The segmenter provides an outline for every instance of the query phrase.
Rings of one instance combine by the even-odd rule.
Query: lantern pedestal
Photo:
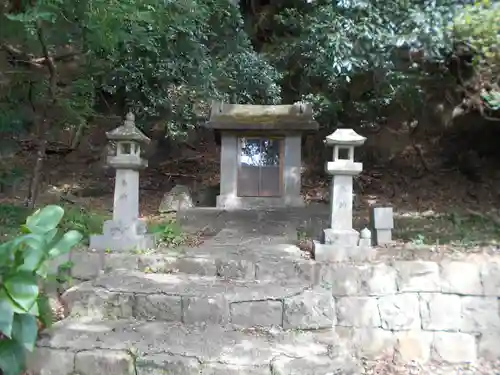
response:
[[[90,248],[101,251],[105,250],[114,251],[131,251],[139,249],[150,249],[156,246],[154,236],[147,234],[147,225],[143,221],[138,219],[130,222],[117,220],[112,219],[105,222],[103,226],[103,234],[91,236],[90,241]]]
[[[354,147],[362,145],[366,139],[350,129],[337,129],[334,133],[328,136],[325,141],[326,144],[334,147],[333,156],[333,161],[326,163],[326,172],[332,176],[330,206],[330,228],[324,229],[321,242],[314,241],[314,256],[317,261],[331,261],[366,260],[372,256],[371,233],[367,228],[360,233],[352,228],[353,216],[353,177],[362,172],[362,163],[354,162]]]
[[[149,249],[155,247],[155,239],[153,235],[148,235],[146,223],[139,219],[139,171],[147,166],[147,161],[141,158],[141,145],[150,141],[135,127],[133,114],[128,114],[124,125],[107,134],[108,139],[117,142],[117,155],[108,158],[108,164],[116,170],[113,212],[113,219],[104,223],[102,235],[90,236],[90,248],[97,250],[122,251],[130,251],[138,249]]]

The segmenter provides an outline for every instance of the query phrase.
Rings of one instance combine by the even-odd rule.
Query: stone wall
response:
[[[270,324],[300,330],[305,321],[308,329],[334,327],[337,334],[347,340],[359,356],[373,358],[385,353],[391,356],[395,354],[403,363],[414,359],[423,362],[435,360],[453,363],[475,362],[479,358],[497,361],[500,357],[500,318],[499,309],[500,283],[500,257],[478,256],[463,260],[413,261],[395,260],[375,263],[353,264],[341,263],[327,264],[307,260],[299,261],[280,259],[268,264],[262,259],[235,262],[230,260],[187,257],[188,253],[178,257],[165,254],[159,255],[105,254],[106,265],[102,265],[103,257],[96,253],[75,252],[72,260],[78,265],[74,270],[82,280],[91,279],[99,274],[99,268],[105,273],[120,268],[150,273],[163,272],[208,276],[224,275],[228,279],[239,279],[239,282],[258,280],[263,283],[278,277],[280,283],[290,284],[296,278],[302,279],[305,291],[310,289],[315,293],[288,293],[247,296],[241,293],[233,293],[242,296],[232,300],[233,305],[245,300],[259,305],[259,311],[276,311],[276,305],[282,306],[279,315],[283,320],[283,325],[274,320]],[[261,325],[266,320],[263,313],[257,319]],[[123,293],[106,286],[108,293]],[[162,294],[176,294],[164,287]],[[232,299],[227,289],[223,299]],[[331,301],[327,304],[324,296],[331,296]],[[119,283],[121,289],[127,289],[125,283]],[[301,324],[284,324],[293,321]],[[230,316],[226,321],[234,323]],[[319,303],[318,294],[323,303]],[[141,293],[147,292],[143,287]]]
[[[351,265],[339,264],[323,269],[319,279],[323,286],[331,288],[335,300],[336,324],[340,333],[344,328],[366,355],[392,351],[404,361],[413,360],[427,361],[433,359],[452,363],[473,362],[480,357],[496,361],[500,356],[500,323],[499,306],[500,286],[500,262],[471,263],[456,261],[444,261],[440,263],[425,261],[396,261],[391,264],[361,265]]]

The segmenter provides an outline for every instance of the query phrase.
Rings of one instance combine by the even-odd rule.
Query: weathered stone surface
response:
[[[487,332],[493,330],[500,330],[500,319],[498,301],[496,297],[474,297],[462,297],[461,301],[462,307],[462,318],[461,331],[466,332],[474,332],[478,333],[483,332]]]
[[[305,358],[279,358],[274,361],[271,366],[271,374],[276,375],[330,375],[334,374],[351,375],[359,375],[363,370],[359,363],[351,359],[344,358],[338,359],[332,359],[326,356],[325,357],[315,358],[312,360]]]
[[[134,314],[136,318],[147,320],[152,320],[154,319],[168,321],[182,321],[182,297],[178,296],[171,296],[160,294],[155,294],[153,295],[139,295],[135,297]]]
[[[272,325],[281,326],[283,323],[283,305],[281,301],[276,301],[268,300],[266,301],[257,301],[233,303],[231,305],[231,323],[234,325],[244,327],[267,326],[274,326]]]
[[[177,185],[168,192],[163,197],[159,207],[159,213],[170,212],[175,212],[191,208],[194,206],[193,201],[189,187],[182,185]]]
[[[231,279],[240,279],[247,280],[264,279],[265,274],[259,274],[259,277],[257,277],[257,269],[258,265],[254,262],[248,260],[242,259],[238,260],[234,259],[222,259],[218,258],[215,263],[215,275],[226,278]]]
[[[75,353],[62,350],[47,348],[36,348],[33,353],[29,353],[27,357],[27,366],[35,375],[69,375],[74,373],[75,357]]]
[[[381,263],[383,264],[376,264],[370,267],[370,271],[368,272],[368,276],[363,281],[366,286],[367,294],[372,295],[381,295],[393,293],[397,292],[397,274],[396,270],[392,267],[388,265]]]
[[[226,300],[221,296],[216,298],[198,297],[182,297],[182,303],[183,307],[182,322],[188,324],[202,323],[215,324],[219,324],[223,325],[228,323],[230,319],[230,314],[229,307]]]
[[[116,375],[135,375],[135,369],[134,360],[130,353],[107,350],[93,350],[89,351],[83,351],[76,354],[75,361],[75,372],[81,375],[93,375],[97,374]]]
[[[317,287],[310,290],[306,290],[302,294],[284,299],[283,328],[310,329],[315,329],[332,327],[336,323],[335,302],[329,290]]]
[[[187,358],[179,355],[159,354],[141,357],[136,358],[136,367],[137,375],[168,375],[172,374],[185,375],[191,375],[200,374],[201,369],[201,365],[199,361],[193,358]]]
[[[342,296],[371,295],[375,296],[389,293],[393,293],[397,291],[396,280],[397,274],[394,268],[386,264],[364,265],[352,265],[340,263],[336,263],[321,267],[319,281],[325,285],[330,285],[334,296]]]
[[[127,318],[133,316],[135,303],[134,296],[128,293],[113,292],[100,288],[94,288],[85,282],[69,289],[64,293],[62,297],[71,315],[76,317],[83,316],[94,318],[116,318],[114,319]]]
[[[382,328],[392,330],[406,330],[417,329],[421,327],[418,294],[398,294],[396,295],[392,295],[380,297],[378,301]]]
[[[500,330],[494,330],[488,332],[482,333],[479,339],[478,348],[478,356],[487,359],[485,360],[496,361],[500,358]]]
[[[443,332],[435,332],[432,346],[433,350],[431,355],[434,360],[447,362],[450,363],[468,363],[476,361],[477,358],[475,336],[463,333]]]
[[[193,275],[173,274],[151,274],[134,271],[126,272],[118,271],[101,276],[93,282],[83,283],[67,291],[63,297],[73,316],[86,316],[106,318],[133,318],[164,319],[170,321],[178,317],[182,304],[182,318],[177,320],[188,324],[205,322],[225,324],[232,320],[236,325],[252,326],[252,322],[259,324],[282,324],[283,313],[282,302],[286,297],[297,296],[308,288],[308,283],[300,280],[290,280],[285,286],[273,281],[250,281],[238,280],[228,281],[213,277],[202,277]]]
[[[118,270],[138,270],[138,263],[139,255],[132,253],[117,253],[112,252],[104,254],[104,272],[110,272]]]
[[[441,272],[442,292],[449,293],[453,293],[465,295],[483,295],[483,289],[480,276],[480,266],[475,263],[471,263],[454,261],[452,262],[445,262],[441,263]]]
[[[271,375],[270,373],[269,366],[260,366],[262,367],[251,366],[231,365],[219,363],[210,363],[203,366],[201,373],[201,375]]]
[[[331,288],[332,295],[337,296],[353,296],[361,294],[360,270],[359,266],[340,263],[333,263],[320,269],[321,274],[319,282],[322,286]],[[367,267],[363,268],[367,270]]]
[[[396,343],[395,348],[395,360],[405,364],[414,361],[420,363],[425,363],[430,359],[431,349],[431,345],[433,337],[433,333],[418,330],[414,331],[395,332]]]
[[[481,266],[481,276],[483,287],[484,294],[490,296],[500,296],[500,261],[490,261],[492,262],[483,263]]]
[[[99,252],[86,249],[76,249],[71,251],[70,260],[73,265],[71,271],[71,277],[82,280],[90,280],[96,277],[100,274],[100,271],[104,269],[104,265],[103,254],[99,253]]]
[[[138,257],[138,264],[137,269],[141,272],[164,273],[174,273],[179,272],[175,264],[179,260],[178,256],[171,256],[163,254],[149,254],[147,255],[142,255]],[[201,273],[200,276],[204,276]]]
[[[378,358],[384,354],[392,356],[394,352],[394,347],[396,343],[396,339],[392,332],[378,328],[354,328],[340,327],[336,326],[335,331],[341,339],[349,342],[352,354],[358,357],[364,357],[368,359],[373,359]]]
[[[262,260],[255,263],[255,279],[262,280],[287,280],[295,278],[300,274],[295,260],[290,259],[275,259],[271,260]],[[314,276],[310,274],[303,274],[305,280],[311,280]],[[244,267],[249,270],[245,274],[251,273],[252,268],[248,264]],[[303,272],[309,269],[303,268]],[[308,270],[314,271],[314,267]]]
[[[439,267],[437,263],[424,261],[398,261],[394,263],[398,276],[397,282],[398,284],[398,290],[402,292],[441,292],[441,287],[439,271]]]
[[[67,320],[58,323],[44,334],[38,344],[42,348],[62,349],[74,352],[97,351],[100,353],[125,353],[129,350],[139,354],[137,361],[138,374],[163,374],[159,370],[180,368],[197,370],[196,362],[203,363],[207,374],[224,374],[223,370],[245,369],[244,374],[260,374],[257,368],[270,368],[272,360],[279,357],[306,358],[312,363],[321,363],[321,359],[328,355],[334,360],[340,354],[330,349],[341,344],[346,345],[350,342],[342,339],[331,330],[302,332],[294,330],[287,332],[274,329],[234,330],[212,325],[193,326],[162,322],[112,321],[97,320],[93,321],[83,321]],[[222,372],[209,372],[209,363]],[[96,368],[94,374],[106,374],[107,372]],[[187,362],[179,357],[195,360]]]
[[[420,294],[420,311],[422,322],[422,327],[424,330],[437,331],[441,330],[452,331],[458,331],[462,324],[462,312],[461,297],[457,295],[434,293],[428,294]]]
[[[337,299],[336,307],[337,313],[337,324],[341,326],[354,327],[375,328],[381,326],[380,314],[378,308],[377,299],[373,297],[341,297]]]

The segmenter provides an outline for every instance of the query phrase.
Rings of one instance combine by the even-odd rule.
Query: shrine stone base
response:
[[[318,241],[313,241],[313,247],[314,259],[319,262],[336,262],[359,261],[368,261],[374,258],[376,252],[371,246],[361,245],[342,245],[324,244]]]
[[[232,194],[226,195],[218,195],[216,199],[217,207],[223,209],[247,209],[278,208],[287,208],[291,207],[298,208],[304,207],[305,203],[301,196],[289,195],[282,197],[239,197]]]
[[[359,242],[360,236],[359,232],[353,229],[343,230],[329,228],[323,230],[322,243],[329,245],[340,246],[346,246],[348,247],[357,246]]]
[[[145,250],[157,247],[154,235],[147,234],[147,226],[143,221],[139,220],[127,223],[127,222],[108,220],[103,225],[103,235],[95,235],[90,237],[90,248],[95,250],[102,251],[106,250],[115,251],[131,251],[139,249]]]

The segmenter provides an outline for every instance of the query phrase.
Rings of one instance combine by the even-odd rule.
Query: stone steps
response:
[[[185,324],[208,323],[224,326],[247,327],[261,326],[266,327],[274,326],[299,329],[314,329],[332,327],[335,317],[334,302],[331,290],[318,287],[299,279],[291,279],[286,283],[278,283],[272,280],[261,281],[230,280],[213,277],[179,274],[159,274],[134,271],[117,271],[98,277],[96,280],[82,283],[71,288],[64,294],[63,298],[72,316],[84,316],[97,318],[124,319],[132,318],[187,323]]]
[[[325,375],[330,374],[356,375],[362,373],[360,366],[349,354],[349,339],[340,337],[333,329],[310,332],[253,329],[235,330],[212,325],[194,326],[163,322],[142,322],[131,320],[67,320],[58,323],[44,333],[38,344],[37,349],[29,359],[29,370],[34,374],[54,374],[61,375],[88,374],[125,375],[158,375],[162,374],[177,375],[282,375],[305,374]]]
[[[160,273],[181,273],[204,276],[216,276],[231,279],[256,280],[286,280],[299,277],[307,281],[312,280],[318,263],[306,258],[304,253],[294,245],[286,244],[270,244],[266,246],[240,245],[222,245],[215,243],[209,243],[197,248],[189,248],[178,251],[167,250],[144,254],[124,253],[101,253],[90,251],[86,249],[73,251],[70,261],[74,264],[71,277],[82,281],[95,279],[101,273],[121,269],[138,270],[143,272]]]

